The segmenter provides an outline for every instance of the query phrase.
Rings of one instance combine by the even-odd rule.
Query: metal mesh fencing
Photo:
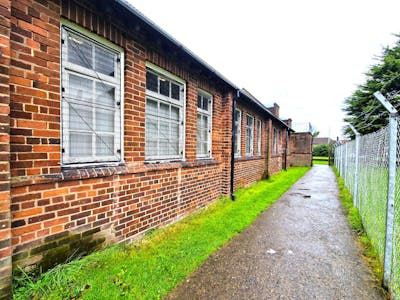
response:
[[[381,262],[384,263],[385,259],[385,251],[393,245],[392,256],[388,265],[385,263],[386,270],[390,270],[390,276],[388,280],[388,286],[393,296],[400,295],[400,123],[400,118],[397,118],[397,149],[396,153],[397,157],[394,161],[389,162],[389,147],[391,130],[389,124],[388,126],[368,135],[360,136],[355,140],[341,144],[337,144],[335,148],[335,165],[340,175],[344,180],[346,186],[354,198],[354,206],[356,206],[359,212],[366,232],[370,239],[372,244],[378,252]],[[394,201],[394,219],[393,226],[387,223],[387,211],[389,192],[389,163],[396,164],[396,169]],[[389,225],[393,227],[393,236],[392,243],[387,244],[386,237]],[[358,140],[358,154],[356,145]]]
[[[360,137],[359,158],[358,195],[358,209],[361,216],[364,227],[370,239],[372,244],[377,249],[381,262],[384,259],[386,218],[386,209],[388,193],[388,147],[389,127],[386,127],[376,132]]]
[[[400,117],[397,120],[397,141],[396,164],[396,176],[395,199],[395,206],[394,221],[393,244],[393,249],[392,268],[391,272],[392,276],[391,280],[392,284],[392,289],[397,298],[400,298]]]

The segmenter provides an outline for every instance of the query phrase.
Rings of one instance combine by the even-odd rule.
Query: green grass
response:
[[[95,253],[84,258],[59,266],[52,271],[42,274],[35,283],[28,275],[19,277],[19,287],[14,294],[14,299],[159,299],[163,297],[188,275],[204,262],[206,258],[234,236],[241,232],[253,222],[257,216],[275,201],[309,170],[309,168],[293,168],[273,176],[268,180],[259,182],[246,189],[236,191],[236,201],[225,198],[169,227],[153,231],[138,242],[114,246],[103,251]]]
[[[317,164],[328,165],[329,163],[328,159],[329,159],[328,157],[320,156],[313,156],[313,164]]]
[[[345,212],[350,225],[356,233],[359,244],[361,248],[363,257],[367,262],[371,269],[380,286],[383,278],[383,265],[379,258],[379,255],[377,250],[372,244],[364,228],[361,217],[356,207],[353,206],[353,198],[344,183],[343,179],[339,177],[338,171],[334,168],[338,181],[339,193],[339,197]]]

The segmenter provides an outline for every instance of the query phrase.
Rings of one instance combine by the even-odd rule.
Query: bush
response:
[[[329,145],[321,144],[322,145],[317,145],[313,146],[313,156],[324,156],[328,157],[329,151]]]

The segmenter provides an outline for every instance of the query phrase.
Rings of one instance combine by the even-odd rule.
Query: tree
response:
[[[400,110],[400,40],[398,40],[393,47],[387,47],[383,49],[381,56],[376,58],[377,63],[371,66],[369,71],[366,74],[366,82],[360,85],[352,95],[345,100],[345,105],[343,109],[346,114],[345,121],[351,124],[362,134],[373,132],[384,126],[388,123],[388,118],[389,114],[386,110],[373,95],[374,92],[379,91],[387,97],[396,109]],[[344,133],[352,137],[355,137],[350,128],[344,128]],[[395,36],[399,38],[400,34]]]

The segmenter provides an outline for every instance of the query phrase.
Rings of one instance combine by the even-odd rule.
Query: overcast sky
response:
[[[319,131],[321,136],[335,137],[341,135],[344,115],[341,110],[344,101],[364,79],[364,74],[374,62],[374,56],[379,55],[383,46],[392,45],[396,40],[393,33],[400,33],[400,0],[390,0],[337,0],[333,1],[313,0],[256,0],[208,0],[194,1],[172,0],[129,0],[131,4],[146,16],[239,87],[244,87],[263,103],[267,105],[277,102],[280,106],[281,118],[292,118],[294,122],[310,122]]]

